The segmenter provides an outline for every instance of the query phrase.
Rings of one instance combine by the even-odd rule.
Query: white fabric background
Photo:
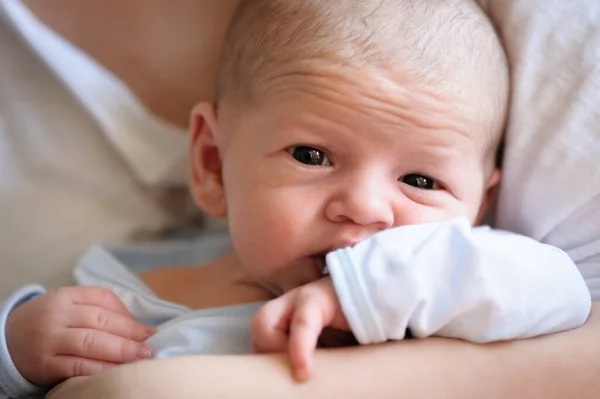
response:
[[[497,211],[497,227],[528,235],[538,240],[564,249],[577,263],[596,301],[600,300],[600,0],[480,0],[497,26],[508,53],[513,75],[513,94],[508,128],[502,188]]]

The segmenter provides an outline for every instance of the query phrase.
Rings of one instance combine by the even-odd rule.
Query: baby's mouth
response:
[[[328,276],[329,275],[329,271],[328,271],[325,259],[326,254],[324,253],[320,253],[322,254],[313,255],[312,257],[319,273],[322,277]]]

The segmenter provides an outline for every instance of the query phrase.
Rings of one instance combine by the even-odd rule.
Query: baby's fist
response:
[[[97,287],[82,286],[61,288],[35,298],[15,308],[8,317],[6,328],[6,340],[11,359],[24,378],[37,385],[50,386],[70,377],[95,374],[113,365],[151,357],[151,350],[143,341],[153,334],[153,330],[138,323],[128,311],[118,297],[110,291]]]
[[[342,311],[330,277],[322,279],[297,288],[288,292],[282,296],[268,302],[257,312],[252,321],[252,344],[255,351],[267,353],[288,352],[292,369],[297,379],[301,381],[307,380],[310,376],[312,371],[312,355],[316,347],[320,335],[325,327],[330,327],[340,330],[350,330]]]

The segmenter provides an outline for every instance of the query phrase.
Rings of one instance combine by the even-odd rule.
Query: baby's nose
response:
[[[366,226],[372,226],[378,230],[388,229],[394,225],[394,213],[391,201],[390,188],[383,182],[372,179],[357,179],[350,184],[346,184],[340,189],[328,204],[326,210],[326,217],[333,222],[352,222],[359,225]]]

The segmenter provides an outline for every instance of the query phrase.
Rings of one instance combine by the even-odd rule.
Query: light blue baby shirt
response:
[[[93,285],[111,290],[119,297],[136,319],[143,324],[156,328],[157,332],[148,341],[156,358],[162,358],[187,354],[242,354],[251,353],[249,320],[262,303],[256,303],[201,310],[192,310],[187,307],[159,299],[135,274],[139,272],[166,265],[188,265],[201,264],[227,251],[229,244],[227,237],[211,237],[196,241],[148,246],[110,247],[95,246],[88,250],[75,269],[74,278],[77,285]],[[0,335],[0,398],[33,396],[40,397],[43,393],[40,387],[30,383],[21,376],[10,358],[4,333]],[[3,332],[9,312],[20,304],[44,293],[44,288],[37,285],[29,285],[18,290],[0,307],[0,327]]]

